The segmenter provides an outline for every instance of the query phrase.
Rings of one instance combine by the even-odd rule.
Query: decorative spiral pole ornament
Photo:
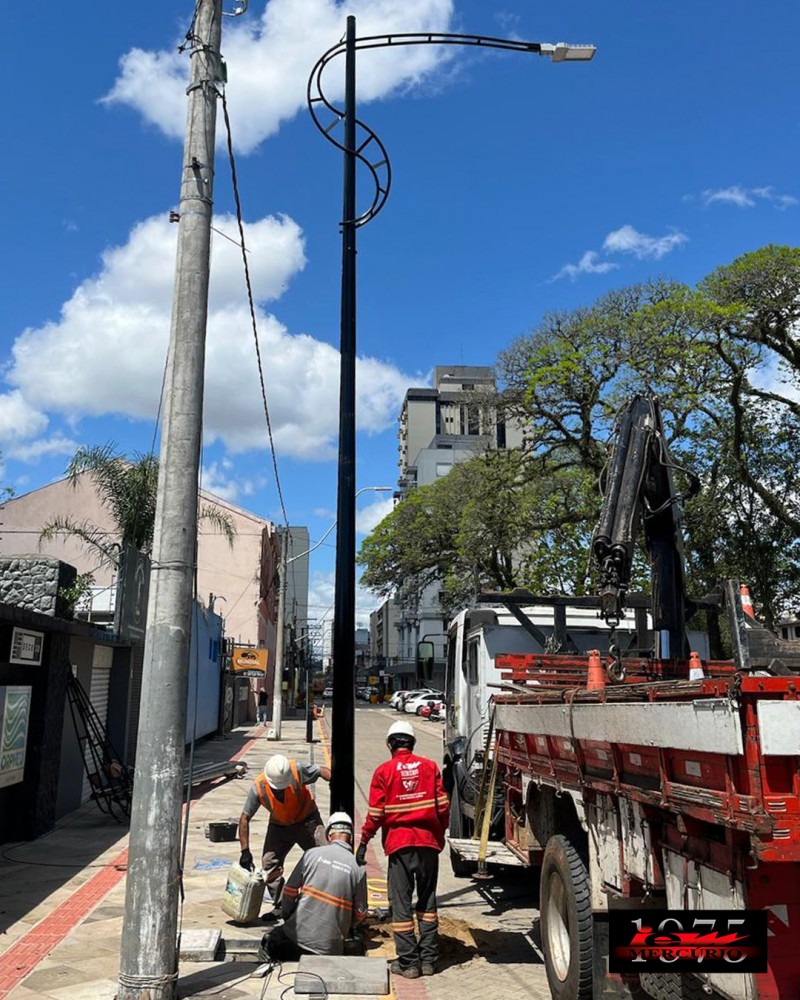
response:
[[[474,35],[443,33],[399,33],[355,38],[355,50],[423,45],[456,45],[532,53],[551,58],[553,62],[591,60],[595,51],[595,46],[541,43]],[[359,228],[372,220],[383,208],[390,192],[392,177],[391,163],[386,148],[374,130],[360,119],[356,119],[357,141],[355,156],[368,169],[374,184],[374,196],[367,210],[352,221]],[[345,110],[335,105],[326,97],[322,87],[323,72],[330,62],[346,52],[346,41],[343,39],[323,54],[312,69],[307,86],[307,104],[312,120],[322,135],[343,153],[347,149],[334,133],[345,122]]]

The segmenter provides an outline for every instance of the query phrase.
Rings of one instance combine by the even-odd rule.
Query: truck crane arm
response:
[[[700,482],[690,472],[690,490],[684,495],[675,491],[672,474],[674,465],[667,448],[659,405],[655,396],[635,395],[618,415],[614,429],[610,456],[605,475],[603,505],[591,548],[600,568],[600,586],[601,614],[609,624],[616,625],[622,617],[631,576],[636,541],[640,530],[649,560],[652,592],[653,627],[658,643],[658,655],[663,659],[685,657],[689,654],[686,625],[688,603],[685,587],[683,540],[679,515],[679,501],[697,492]]]

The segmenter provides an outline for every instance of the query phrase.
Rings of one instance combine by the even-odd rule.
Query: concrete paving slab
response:
[[[117,979],[103,979],[85,983],[81,985],[62,989],[49,991],[47,995],[55,1000],[116,1000],[117,984]]]
[[[210,962],[214,960],[221,939],[222,933],[220,929],[198,928],[183,930],[180,936],[179,960],[190,962]]]
[[[389,993],[389,974],[386,959],[349,956],[302,955],[294,981],[294,994],[316,994],[373,995],[381,996]]]

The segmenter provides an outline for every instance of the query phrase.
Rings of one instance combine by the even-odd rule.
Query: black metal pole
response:
[[[348,15],[346,35],[344,145],[344,191],[343,196],[340,367],[339,455],[337,509],[337,534],[333,649],[332,755],[331,810],[354,814],[354,760],[355,554],[355,375],[356,353],[356,193],[355,120],[356,106],[355,17]]]

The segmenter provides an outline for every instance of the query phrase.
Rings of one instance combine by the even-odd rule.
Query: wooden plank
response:
[[[520,858],[509,849],[500,841],[487,841],[486,864],[500,864],[523,867],[523,863]],[[449,846],[465,861],[478,861],[480,842],[476,840],[457,838],[448,838]]]

